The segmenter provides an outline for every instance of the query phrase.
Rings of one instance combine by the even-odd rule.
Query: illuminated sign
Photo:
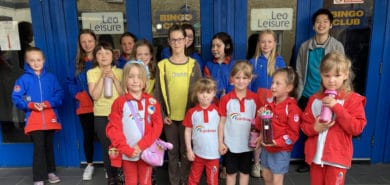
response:
[[[361,28],[368,27],[368,22],[367,20],[366,11],[362,9],[334,9],[336,10],[331,10],[331,14],[332,13],[334,18],[333,22],[333,26],[335,29],[342,28]]]
[[[290,30],[292,29],[293,19],[293,8],[264,8],[262,9],[252,9],[251,12],[251,19],[250,23],[251,31],[256,31],[269,29],[274,30]]]
[[[83,29],[90,29],[96,33],[97,34],[120,34],[124,33],[124,28],[123,13],[121,12],[95,12],[91,13],[83,13],[81,14],[82,20],[82,25]]]

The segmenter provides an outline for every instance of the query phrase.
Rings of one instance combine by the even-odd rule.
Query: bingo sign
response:
[[[366,13],[367,12],[363,9],[358,8],[360,9],[330,9],[331,12],[334,18],[333,23],[333,29],[344,29],[346,28],[351,29],[355,29],[368,27],[368,21]]]
[[[290,30],[292,29],[293,19],[293,9],[291,8],[264,8],[260,9],[252,9],[251,12],[251,22],[250,20],[251,31],[268,30],[266,29],[275,30]]]
[[[97,34],[120,34],[124,33],[124,26],[123,13],[121,12],[95,12],[91,13],[83,13],[81,14],[82,20],[82,25],[83,29],[89,29],[93,31]]]
[[[152,18],[154,18],[155,26],[155,35],[166,36],[170,27],[175,24],[179,24],[180,25],[186,23],[188,23],[194,25],[195,29],[201,26],[195,23],[198,22],[196,14],[196,12],[192,10],[187,10],[185,11],[172,11],[156,12],[155,16]]]

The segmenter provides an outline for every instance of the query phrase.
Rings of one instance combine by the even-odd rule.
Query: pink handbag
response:
[[[164,156],[165,150],[169,149],[169,150],[173,148],[173,144],[164,141],[158,138],[152,143],[152,144],[141,153],[141,159],[148,164],[152,166],[162,166],[164,161]],[[139,119],[135,119],[135,121],[139,130],[142,134],[143,136],[144,132],[142,128],[142,124]],[[132,114],[136,115],[135,109],[130,101],[127,102],[127,103],[129,107]]]
[[[144,150],[141,155],[141,159],[145,162],[152,166],[162,166],[164,161],[164,156],[165,150],[169,149],[169,150],[173,148],[173,146],[171,143],[167,142],[164,141],[160,139],[156,139],[154,143],[149,147]]]

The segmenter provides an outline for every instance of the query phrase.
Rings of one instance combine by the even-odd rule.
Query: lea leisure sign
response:
[[[291,8],[263,8],[259,9],[252,9],[251,12],[251,22],[250,20],[251,31],[256,31],[269,29],[272,30],[290,30],[292,29],[293,19],[293,9]]]
[[[82,23],[83,29],[90,29],[96,33],[97,34],[120,34],[124,33],[124,26],[123,13],[121,12],[94,12],[92,13],[86,12],[81,14],[82,19]]]

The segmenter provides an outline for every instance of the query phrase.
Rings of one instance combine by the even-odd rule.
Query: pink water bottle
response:
[[[112,78],[106,77],[104,79],[104,95],[107,99],[108,98],[112,97],[113,91],[113,82]]]
[[[322,106],[320,116],[320,122],[323,123],[327,123],[332,120],[332,110],[328,107]],[[325,93],[328,96],[335,98],[337,94],[337,91],[335,90],[325,90],[324,94]]]
[[[255,123],[256,122],[252,121],[251,126],[249,138],[249,141],[248,146],[252,148],[256,148],[256,141],[259,136],[259,132],[258,131],[255,127]]]
[[[262,112],[261,117],[262,125],[263,143],[266,144],[273,144],[273,137],[272,120],[273,115],[272,112],[269,110],[265,110],[267,111]]]

